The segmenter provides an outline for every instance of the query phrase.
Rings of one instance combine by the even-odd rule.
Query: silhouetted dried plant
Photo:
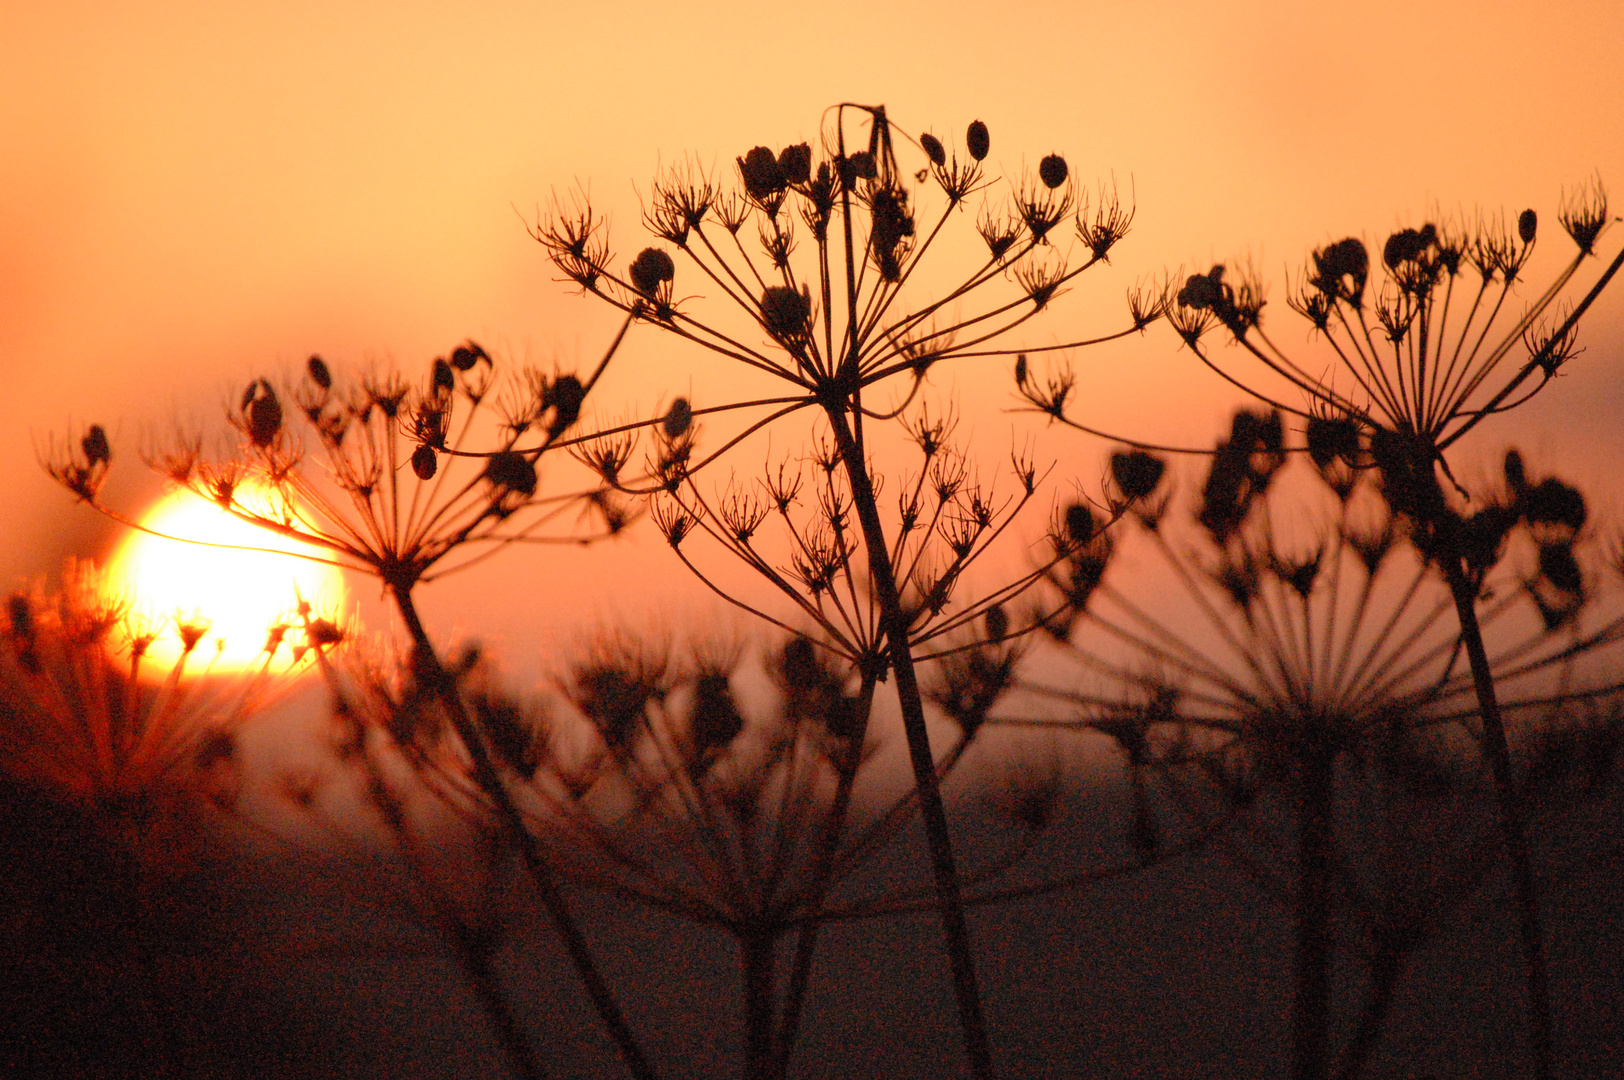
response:
[[[666,333],[786,386],[785,394],[699,407],[680,398],[660,421],[649,491],[663,493],[659,521],[675,548],[699,528],[762,575],[861,665],[877,665],[894,676],[936,880],[966,1050],[975,1076],[991,1076],[991,1058],[957,873],[916,671],[921,625],[941,616],[959,571],[998,531],[999,504],[966,482],[967,469],[929,448],[920,475],[903,480],[897,520],[889,528],[880,510],[882,476],[873,463],[874,424],[906,417],[928,374],[942,361],[1008,355],[1008,336],[1045,309],[1082,273],[1103,261],[1132,224],[1133,211],[1107,189],[1089,206],[1060,155],[1045,156],[1035,176],[1016,177],[993,199],[996,182],[985,170],[991,141],[985,123],[969,124],[961,151],[926,133],[913,140],[924,156],[916,173],[901,166],[897,152],[901,135],[882,106],[836,105],[820,146],[755,147],[737,159],[737,187],[688,164],[656,180],[643,223],[657,241],[622,267],[611,256],[605,222],[585,199],[561,200],[534,231],[557,267],[583,291]],[[800,468],[769,462],[762,490],[735,485],[707,501],[693,475],[756,433],[805,408],[817,411],[823,443],[810,457],[823,471],[806,487],[819,508],[800,524],[788,519],[804,481]],[[610,485],[638,489],[623,473],[630,450],[621,428],[582,452]],[[962,270],[929,269],[952,249],[945,237],[954,221],[973,221],[985,252]],[[749,419],[720,446],[701,455],[693,433],[697,419],[741,412]],[[752,535],[774,510],[789,524],[791,555],[783,562],[761,554]],[[1000,591],[937,622],[937,631],[974,620],[1009,593]],[[1124,335],[1142,330],[1161,313],[1136,303]],[[917,554],[934,535],[952,552],[934,566]],[[1025,499],[1033,494],[1033,469],[1017,462]],[[915,440],[934,425],[919,414]],[[684,292],[703,288],[712,304]],[[934,484],[941,497],[922,497]]]

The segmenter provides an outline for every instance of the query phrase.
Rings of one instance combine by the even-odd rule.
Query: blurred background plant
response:
[[[0,622],[0,779],[6,811],[0,820],[8,870],[0,896],[7,974],[9,1066],[31,1075],[178,1074],[193,1053],[186,1001],[187,967],[206,874],[216,861],[220,818],[233,812],[240,780],[238,731],[286,690],[317,653],[342,641],[343,629],[317,615],[268,625],[261,659],[250,669],[215,674],[211,661],[216,648],[206,618],[162,624],[136,617],[90,564],[69,562],[57,583],[11,594]],[[179,640],[178,660],[167,666],[149,661],[148,652],[167,635]]]
[[[1056,538],[1067,561],[1050,578],[1063,607],[1051,625],[1074,682],[1022,679],[1022,692],[1070,713],[999,721],[1102,735],[1126,764],[1132,787],[1131,844],[1148,857],[1190,832],[1206,837],[1266,895],[1279,901],[1293,924],[1291,1075],[1301,1079],[1361,1075],[1414,952],[1447,931],[1451,912],[1474,893],[1494,866],[1493,779],[1473,665],[1467,664],[1448,584],[1436,573],[1427,535],[1393,508],[1371,448],[1376,435],[1350,417],[1308,419],[1304,445],[1291,446],[1280,413],[1241,412],[1208,461],[1204,481],[1188,498],[1172,492],[1163,460],[1137,448],[1117,451],[1111,461],[1113,504],[1127,509],[1132,531]],[[1496,524],[1474,549],[1470,563],[1493,676],[1519,752],[1514,759],[1518,798],[1547,821],[1613,788],[1624,720],[1616,569],[1580,571],[1581,533],[1551,520],[1550,503],[1572,504],[1578,493],[1553,478],[1530,484],[1514,450],[1506,490],[1480,496]],[[1350,1025],[1336,999],[1338,964],[1360,964],[1365,1003],[1340,1053],[1332,1038]],[[1132,576],[1112,571],[1126,557]],[[1146,547],[1161,568],[1144,565]]]

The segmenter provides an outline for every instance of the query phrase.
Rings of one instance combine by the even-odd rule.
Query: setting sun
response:
[[[315,548],[280,538],[236,518],[189,491],[177,491],[156,504],[140,521],[149,532],[133,532],[117,549],[110,564],[106,585],[130,599],[133,613],[155,624],[190,622],[205,624],[209,630],[199,646],[198,658],[218,670],[236,670],[261,661],[271,625],[292,617],[300,597],[322,610],[331,610],[341,605],[345,590],[340,572],[331,566],[291,555],[316,554]],[[178,658],[179,642],[173,633],[163,633],[150,649],[150,659],[166,668]]]

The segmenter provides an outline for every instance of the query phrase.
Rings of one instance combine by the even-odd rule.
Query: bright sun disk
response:
[[[281,537],[237,518],[190,491],[176,491],[156,504],[140,521],[144,527],[164,536],[134,531],[119,545],[110,562],[105,586],[131,602],[131,613],[160,633],[146,655],[156,670],[168,671],[182,651],[175,629],[181,623],[200,622],[209,628],[188,665],[210,665],[214,671],[234,671],[261,665],[270,627],[295,619],[300,598],[310,603],[316,612],[333,612],[342,607],[345,591],[339,569],[287,553],[320,555],[319,549]],[[251,506],[265,497],[250,484],[239,489],[239,498]]]

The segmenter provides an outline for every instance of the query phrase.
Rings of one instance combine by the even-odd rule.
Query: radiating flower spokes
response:
[[[1533,299],[1521,302],[1520,289],[1536,245],[1538,218],[1533,210],[1522,211],[1513,230],[1502,219],[1482,216],[1471,226],[1429,224],[1400,230],[1386,239],[1376,268],[1364,242],[1351,237],[1317,250],[1288,303],[1307,319],[1330,350],[1338,379],[1328,377],[1323,364],[1300,361],[1270,337],[1264,326],[1262,287],[1248,271],[1230,273],[1222,264],[1187,278],[1168,313],[1187,346],[1220,376],[1284,412],[1302,413],[1279,391],[1232,372],[1209,352],[1202,340],[1211,325],[1224,325],[1230,338],[1280,380],[1279,387],[1294,390],[1316,406],[1381,429],[1412,434],[1440,455],[1486,417],[1512,409],[1544,388],[1577,350],[1574,337],[1578,323],[1624,262],[1621,251],[1569,307],[1561,304],[1610,220],[1605,192],[1598,183],[1566,199],[1559,219],[1577,250]]]

